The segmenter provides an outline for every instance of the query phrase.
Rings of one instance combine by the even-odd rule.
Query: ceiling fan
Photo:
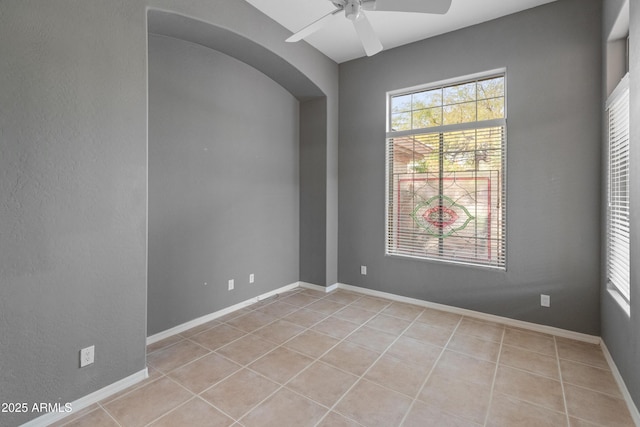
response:
[[[305,27],[288,38],[286,42],[296,42],[307,37],[327,24],[344,11],[346,18],[351,20],[368,56],[372,56],[381,51],[383,47],[364,11],[370,12],[379,11],[406,12],[436,14],[446,14],[450,7],[453,0],[330,0],[336,9]]]

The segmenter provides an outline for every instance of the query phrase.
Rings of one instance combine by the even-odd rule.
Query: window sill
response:
[[[506,266],[497,266],[485,264],[481,264],[470,262],[458,261],[446,259],[431,258],[414,256],[408,255],[392,254],[386,253],[384,257],[395,259],[411,260],[415,261],[438,264],[447,265],[460,266],[479,269],[485,270],[502,272],[506,272]]]
[[[626,314],[629,318],[630,316],[630,306],[629,302],[627,302],[617,290],[613,288],[608,288],[607,290],[609,294],[617,303],[620,307]]]

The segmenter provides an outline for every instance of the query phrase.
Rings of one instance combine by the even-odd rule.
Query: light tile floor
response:
[[[599,346],[505,326],[445,312],[339,290],[328,294],[306,289],[296,289],[148,346],[149,379],[59,422],[55,426],[239,426],[401,426],[585,426],[634,426],[632,419]]]

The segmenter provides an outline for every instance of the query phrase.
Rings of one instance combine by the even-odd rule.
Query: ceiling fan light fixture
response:
[[[357,20],[360,16],[360,5],[359,1],[355,0],[351,0],[344,6],[345,14],[346,17],[352,21],[353,21]]]
[[[334,5],[335,9],[303,28],[286,39],[287,42],[295,42],[305,38],[317,31],[343,12],[352,23],[367,55],[371,56],[383,50],[383,46],[375,32],[365,13],[378,11],[420,13],[428,13],[443,14],[448,11],[453,0],[328,0]]]

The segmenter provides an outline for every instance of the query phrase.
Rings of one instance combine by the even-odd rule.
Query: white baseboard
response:
[[[87,407],[121,391],[149,377],[147,368],[146,368],[138,372],[112,384],[83,397],[71,403],[72,412],[52,412],[45,414],[22,425],[22,427],[45,427]]]
[[[147,345],[154,343],[171,336],[201,325],[235,311],[248,306],[270,297],[293,289],[301,286],[301,282],[296,282],[244,301],[234,305],[209,314],[187,322],[169,329],[147,337]]]
[[[636,426],[640,426],[640,413],[634,402],[621,374],[620,373],[604,341],[601,340],[600,345],[612,373],[622,393],[632,418]]]
[[[314,284],[306,282],[298,282],[300,287],[308,289],[315,290],[326,293],[328,293],[337,289],[338,289],[339,285],[340,284],[336,283],[328,287]]]
[[[339,288],[339,283],[334,283],[334,284],[326,288],[326,292],[330,292],[335,290]]]
[[[395,301],[407,303],[474,318],[481,320],[490,321],[504,325],[537,332],[544,333],[594,344],[598,344],[601,342],[600,337],[566,330],[554,327],[527,322],[490,314],[475,311],[431,302],[413,298],[401,296],[385,292],[339,283],[338,288],[372,296],[375,296],[388,299]]]

